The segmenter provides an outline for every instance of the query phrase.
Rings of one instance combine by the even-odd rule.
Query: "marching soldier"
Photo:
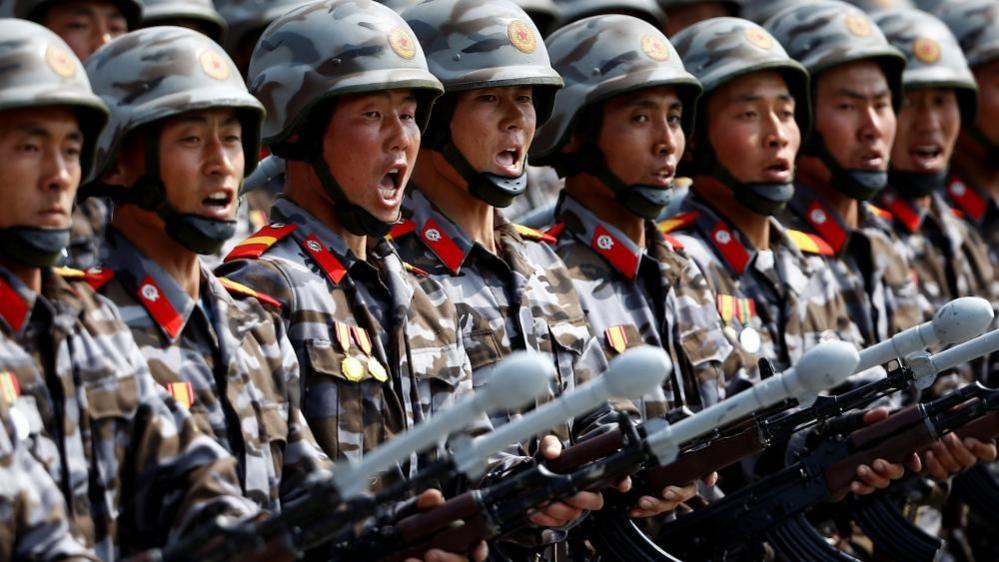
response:
[[[184,27],[200,32],[221,44],[227,27],[226,22],[215,8],[211,0],[143,0],[141,27],[147,27],[169,25]]]
[[[326,461],[300,412],[298,363],[282,323],[274,321],[274,301],[226,279],[218,279],[199,261],[199,254],[214,253],[234,230],[237,194],[245,170],[255,167],[263,109],[220,46],[197,32],[175,27],[155,27],[124,35],[114,48],[100,49],[86,64],[95,92],[112,108],[111,120],[100,138],[94,176],[116,203],[116,212],[101,249],[100,268],[91,270],[95,286],[119,307],[158,384],[168,389],[178,403],[189,411],[200,431],[211,437],[236,456],[244,494],[265,509],[276,511],[303,492],[309,475]],[[145,80],[154,87],[136,89]],[[170,61],[158,66],[148,61]]]
[[[262,138],[275,154],[288,160],[286,187],[273,209],[272,223],[236,247],[220,270],[231,279],[273,297],[280,305],[280,315],[301,364],[302,410],[320,445],[333,460],[359,460],[364,454],[451,404],[456,396],[471,389],[470,372],[454,310],[439,285],[403,263],[384,236],[398,219],[403,190],[411,174],[420,142],[420,131],[442,86],[428,71],[423,53],[407,24],[388,7],[365,0],[329,0],[301,6],[278,18],[263,35],[250,63],[250,88],[267,109]],[[382,476],[382,484],[413,476],[425,459],[413,459]],[[420,497],[420,506],[431,506],[442,498],[433,490]],[[295,49],[272,37],[294,38]],[[442,559],[444,552],[432,550],[429,559]]]
[[[554,167],[567,181],[557,209],[557,223],[546,232],[558,240],[554,250],[565,263],[592,331],[602,339],[605,355],[613,356],[632,346],[645,344],[666,348],[673,359],[673,374],[659,396],[649,396],[642,405],[643,417],[660,417],[675,407],[711,405],[723,397],[725,378],[722,364],[734,351],[724,335],[712,292],[696,264],[674,249],[652,222],[668,204],[675,173],[692,121],[692,109],[700,88],[695,78],[685,71],[674,49],[658,29],[636,18],[615,15],[578,21],[554,33],[546,43],[557,71],[566,78],[566,87],[556,95],[553,117],[540,131],[530,153],[535,162]],[[593,74],[584,69],[606,67],[611,60],[628,60],[607,73]],[[579,53],[578,45],[590,45],[586,53]]]
[[[242,517],[257,511],[241,494],[234,459],[208,437],[198,434],[193,421],[155,382],[117,309],[88,286],[89,277],[81,271],[52,269],[68,240],[71,205],[81,178],[90,171],[98,133],[107,119],[107,107],[92,92],[83,67],[60,38],[34,23],[2,19],[0,33],[6,39],[2,48],[0,143],[4,205],[0,207],[0,333],[18,345],[0,354],[0,371],[14,417],[20,419],[33,456],[42,463],[63,494],[73,536],[108,562],[135,549],[159,546],[210,516]]]

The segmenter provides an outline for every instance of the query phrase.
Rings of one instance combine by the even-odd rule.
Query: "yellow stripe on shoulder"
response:
[[[886,210],[869,203],[866,204],[867,209],[873,214],[886,221],[891,221],[893,217],[891,213]]]
[[[232,294],[238,296],[255,298],[262,303],[280,309],[282,304],[276,299],[270,296],[255,290],[247,286],[225,277],[218,277],[220,283]]]
[[[557,239],[553,236],[533,228],[518,224],[513,224],[513,226],[518,233],[524,238],[553,244],[557,242]]]
[[[665,234],[686,228],[696,220],[699,215],[699,211],[692,211],[674,216],[659,222],[657,226],[660,231]]]
[[[61,277],[68,279],[82,279],[86,278],[86,274],[84,271],[73,268],[65,267],[53,267],[52,271]]]
[[[806,253],[815,254],[826,256],[831,256],[835,254],[833,248],[819,236],[798,230],[787,229],[788,236],[798,247],[802,251]]]

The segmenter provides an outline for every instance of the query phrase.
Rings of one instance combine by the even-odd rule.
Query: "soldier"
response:
[[[216,0],[215,3],[219,12],[227,23],[228,28],[226,33],[224,46],[242,75],[246,79],[251,56],[258,40],[265,28],[276,19],[293,8],[303,4],[307,0]]]
[[[143,5],[141,27],[172,25],[188,28],[200,32],[221,44],[227,27],[226,22],[215,8],[211,0],[144,0]]]
[[[90,270],[100,291],[119,307],[155,378],[190,412],[198,428],[236,456],[244,494],[265,509],[276,511],[302,493],[309,474],[326,462],[299,409],[298,361],[281,325],[264,307],[274,300],[214,275],[199,261],[199,254],[213,253],[233,232],[237,193],[244,171],[255,166],[263,108],[247,91],[240,75],[221,47],[199,33],[175,27],[154,27],[125,35],[113,47],[99,49],[86,64],[95,92],[113,109],[110,123],[99,139],[94,176],[116,203],[116,212],[101,249],[99,269]],[[156,86],[135,90],[145,79]],[[146,61],[170,61],[160,66]]]
[[[695,78],[685,71],[675,51],[661,31],[634,17],[612,15],[582,20],[556,31],[546,42],[556,70],[566,78],[566,87],[556,95],[553,118],[541,129],[530,153],[534,161],[554,167],[567,181],[556,211],[557,222],[547,233],[557,238],[556,252],[565,263],[592,331],[602,337],[604,353],[609,357],[642,343],[665,348],[672,357],[674,371],[659,396],[649,396],[641,406],[643,417],[660,417],[675,407],[711,405],[723,397],[725,378],[722,364],[734,351],[723,333],[714,298],[696,264],[672,248],[652,222],[667,206],[678,161],[683,153],[685,135],[693,121],[691,111],[700,88]],[[606,67],[611,60],[629,61],[597,75],[583,69]],[[586,44],[590,48],[581,55],[577,46]]]
[[[108,115],[105,105],[92,93],[84,69],[61,38],[34,23],[4,19],[0,24],[2,71],[0,75],[0,157],[5,164],[0,171],[4,204],[0,209],[0,332],[19,346],[0,353],[0,372],[6,372],[15,410],[25,421],[32,454],[43,464],[63,494],[74,538],[95,549],[102,561],[116,560],[120,553],[159,545],[208,517],[218,514],[239,517],[256,512],[254,505],[241,497],[234,459],[210,439],[198,433],[192,420],[153,380],[142,355],[114,306],[89,288],[87,275],[73,270],[58,272],[51,268],[68,240],[71,204],[81,177],[90,170],[96,138]]]
[[[708,0],[659,0],[659,3],[665,14],[665,23],[663,30],[667,37],[671,37],[680,31],[700,21],[717,17],[738,16],[741,5],[745,0],[728,0],[724,1]]]
[[[880,210],[866,203],[884,183],[887,155],[894,137],[895,117],[892,105],[900,99],[897,94],[905,59],[858,10],[845,6],[817,9],[804,6],[781,12],[767,26],[792,57],[801,62],[813,77],[815,129],[798,156],[794,197],[783,216],[785,223],[808,234],[795,233],[804,252],[814,261],[824,262],[831,270],[851,318],[859,328],[865,345],[875,344],[932,316],[928,303],[919,296],[907,257],[895,248],[896,241]],[[883,155],[877,162],[862,158],[864,151]],[[800,33],[802,25],[815,25],[816,32]],[[877,88],[859,88],[866,81],[872,81]],[[823,39],[816,43],[816,33]]]
[[[235,248],[219,271],[252,288],[273,295],[302,369],[302,410],[320,445],[333,460],[354,460],[451,404],[456,396],[471,389],[470,369],[458,331],[456,311],[437,284],[408,271],[384,236],[398,218],[403,189],[409,178],[432,103],[441,91],[441,83],[427,71],[426,58],[407,24],[388,7],[365,0],[328,0],[297,7],[275,21],[262,37],[250,63],[250,88],[267,109],[262,138],[275,154],[288,160],[285,191],[275,204],[271,224]],[[380,479],[381,484],[411,477],[432,454],[393,468]],[[442,499],[434,490],[421,496],[419,505],[428,506]],[[434,550],[428,556],[434,560],[445,554]],[[287,48],[288,37],[301,48]]]

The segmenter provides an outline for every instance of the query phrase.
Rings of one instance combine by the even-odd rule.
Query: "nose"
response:
[[[517,131],[526,129],[528,126],[533,124],[535,114],[533,105],[518,103],[513,100],[506,100],[504,104],[505,109],[503,118],[501,122],[501,129],[508,131]]]
[[[858,139],[865,141],[872,141],[884,138],[888,119],[894,119],[894,110],[889,108],[884,116],[874,106],[869,106],[862,114],[862,119],[858,133]]]
[[[205,147],[205,153],[206,173],[211,176],[223,176],[236,175],[242,180],[245,164],[245,157],[241,146],[236,153],[230,153],[222,139],[219,132],[215,132],[210,138]]]
[[[670,126],[667,116],[657,121],[657,125],[655,135],[654,154],[661,156],[670,156],[682,152],[685,141],[685,136],[682,128]]]
[[[791,137],[790,125],[781,120],[775,112],[771,112],[765,122],[766,129],[763,138],[767,147],[776,148],[784,148],[789,144]]]
[[[414,125],[410,126],[397,115],[395,118],[386,120],[386,125],[384,129],[386,148],[393,152],[406,152],[411,146],[419,144],[421,135],[418,127]]]
[[[79,179],[74,171],[79,169],[79,161],[72,157],[67,157],[58,148],[52,148],[44,160],[42,167],[41,185],[44,190],[48,191],[61,192],[78,187]]]

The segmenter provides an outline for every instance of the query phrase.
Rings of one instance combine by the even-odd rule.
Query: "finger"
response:
[[[603,509],[604,502],[602,494],[583,491],[563,500],[565,503],[582,510],[595,511]]]
[[[426,490],[419,495],[417,499],[417,507],[424,510],[433,508],[443,504],[444,502],[443,494],[439,490],[431,488]]]
[[[537,512],[530,515],[529,520],[534,524],[543,527],[561,527],[565,525],[566,521],[551,517],[542,512]]]
[[[718,480],[718,476],[717,472],[712,472],[712,473],[703,477],[702,480],[703,484],[709,487],[715,486]]]
[[[561,502],[555,502],[540,511],[546,516],[566,522],[574,520],[582,516],[583,510],[574,507]]]
[[[552,435],[547,435],[542,438],[539,448],[543,457],[549,460],[552,460],[560,456],[562,449],[562,443],[558,438]]]
[[[462,562],[467,560],[467,558],[463,556],[438,549],[431,549],[426,554],[424,558],[425,562]]]
[[[863,421],[867,424],[872,424],[885,419],[889,416],[890,413],[887,407],[880,407],[867,411],[863,416]]]
[[[864,484],[859,481],[853,481],[851,484],[851,491],[858,495],[867,495],[873,493],[875,490],[875,488],[868,486]]]
[[[630,491],[632,487],[632,481],[630,477],[626,476],[617,482],[614,487],[618,491],[622,493],[626,493]]]
[[[970,449],[954,434],[951,433],[946,436],[946,444],[948,449],[951,453],[956,462],[960,464],[961,468],[969,468],[977,464],[978,459]]]
[[[925,464],[928,472],[931,477],[936,480],[946,480],[950,475],[946,469],[942,466],[933,451],[931,450],[926,452],[926,460]]]
[[[476,562],[484,562],[488,556],[488,546],[485,541],[481,541],[474,551],[473,550],[472,559]]]
[[[913,453],[909,457],[906,462],[906,466],[910,469],[909,470],[916,473],[921,472],[922,468],[922,462],[918,454]]]
[[[960,465],[956,459],[953,456],[950,449],[945,442],[939,441],[933,445],[932,450],[935,454],[938,461],[948,473],[953,474],[960,470]]]
[[[865,465],[861,465],[857,470],[857,476],[859,481],[863,484],[870,487],[880,489],[888,486],[889,480],[881,476],[869,466]]]
[[[974,438],[966,438],[965,443],[966,447],[973,452],[978,459],[985,462],[992,462],[996,460],[998,451],[996,445],[993,443],[984,443]]]
[[[874,471],[881,477],[888,480],[896,480],[900,478],[904,475],[904,467],[900,464],[894,463],[890,463],[883,459],[877,459],[873,464]]]
[[[662,495],[663,498],[670,501],[680,502],[688,500],[694,497],[697,493],[697,489],[696,484],[693,483],[686,486],[667,486]]]

